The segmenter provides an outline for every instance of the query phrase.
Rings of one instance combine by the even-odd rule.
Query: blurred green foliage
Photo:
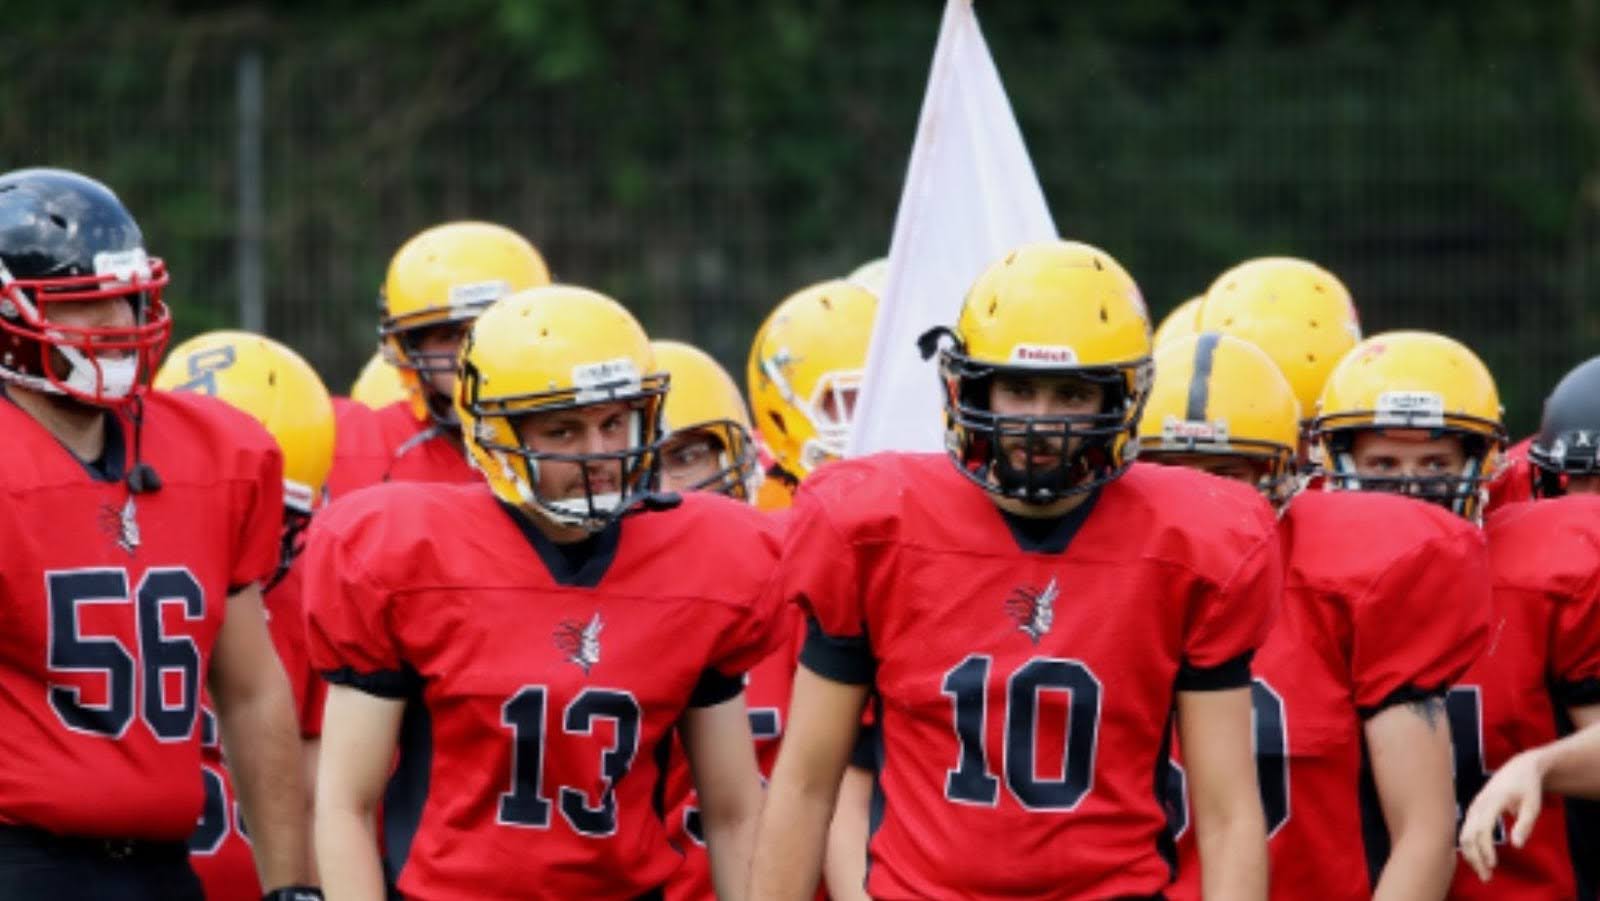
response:
[[[301,348],[341,390],[372,347],[373,294],[389,253],[412,232],[448,217],[494,218],[528,233],[560,276],[609,290],[636,309],[654,333],[698,341],[739,371],[754,325],[782,295],[885,252],[938,25],[939,2],[444,0],[149,4],[136,12],[104,0],[0,1],[12,51],[0,56],[0,167],[45,162],[82,168],[115,185],[145,224],[152,247],[172,261],[183,334],[235,321],[236,73],[239,55],[258,52],[264,63],[269,330]],[[1517,432],[1535,425],[1539,399],[1563,370],[1600,350],[1600,183],[1596,156],[1600,111],[1600,0],[1543,3],[1138,0],[1106,5],[979,0],[977,9],[1062,233],[1106,247],[1133,271],[1158,313],[1203,290],[1215,274],[1247,257],[1288,252],[1322,262],[1351,285],[1369,332],[1400,326],[1438,329],[1472,343],[1496,370]]]

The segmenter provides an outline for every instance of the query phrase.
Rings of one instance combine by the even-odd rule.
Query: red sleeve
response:
[[[1492,585],[1485,544],[1481,531],[1461,519],[1449,532],[1426,541],[1388,566],[1358,598],[1352,611],[1351,670],[1357,709],[1368,717],[1391,705],[1442,693],[1458,680],[1482,652],[1487,638]]]
[[[1249,683],[1249,659],[1265,638],[1283,589],[1283,571],[1279,538],[1269,521],[1263,525],[1264,532],[1242,558],[1227,579],[1202,595],[1185,638],[1184,657],[1178,687],[1182,690],[1220,689],[1241,687]]]
[[[1585,543],[1587,566],[1591,568],[1592,577],[1565,596],[1554,598],[1555,609],[1551,621],[1551,646],[1550,673],[1554,694],[1565,706],[1572,707],[1600,704],[1600,548],[1591,543]]]
[[[367,572],[364,558],[371,552],[360,540],[367,518],[358,516],[339,516],[353,512],[335,505],[321,515],[328,521],[313,524],[304,557],[306,637],[311,666],[329,681],[349,685],[382,697],[404,697],[413,686],[415,674],[405,665],[389,624],[388,607],[393,595]]]
[[[229,582],[230,592],[254,583],[264,584],[277,569],[284,519],[282,456],[270,437],[257,425],[263,440],[269,444],[245,454],[245,473],[234,484],[233,491],[236,516],[235,556],[231,563]]]
[[[749,516],[749,559],[757,561],[756,570],[762,574],[760,584],[753,584],[749,602],[741,609],[720,638],[711,666],[724,676],[741,676],[789,641],[791,637],[775,627],[786,620],[778,616],[781,601],[777,587],[779,575],[776,566],[781,547],[780,525],[752,509]]]
[[[814,673],[837,682],[856,685],[871,684],[875,675],[875,663],[867,637],[857,549],[842,533],[830,515],[827,501],[838,494],[830,472],[818,474],[801,488],[789,516],[781,566],[781,601],[797,603],[805,613],[807,633],[798,662]]]
[[[783,546],[781,570],[781,593],[784,600],[799,604],[825,635],[837,638],[861,637],[865,630],[865,612],[863,608],[854,549],[832,521],[823,499],[808,482],[797,494],[789,515]]]
[[[319,736],[326,688],[321,678],[311,666],[308,656],[306,637],[306,619],[301,597],[303,563],[299,563],[268,594],[269,629],[278,654],[290,683],[300,721],[302,738],[312,739]]]

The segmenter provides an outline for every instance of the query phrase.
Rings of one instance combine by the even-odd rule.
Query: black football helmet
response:
[[[1529,448],[1529,458],[1534,467],[1533,488],[1536,497],[1551,497],[1565,494],[1566,477],[1600,475],[1600,357],[1595,357],[1577,366],[1563,377],[1546,400],[1539,434]]]
[[[161,296],[169,277],[161,260],[147,257],[139,226],[111,190],[98,181],[64,169],[35,168],[0,174],[0,378],[40,391],[66,395],[94,405],[119,405],[152,377],[171,332],[171,318]],[[126,299],[134,312],[130,325],[80,324],[70,305],[115,298]]]

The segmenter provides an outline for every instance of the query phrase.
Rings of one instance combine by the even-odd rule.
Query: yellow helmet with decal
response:
[[[387,362],[381,351],[374,354],[364,366],[350,390],[350,398],[372,409],[380,409],[408,397],[408,392],[399,371]]]
[[[1170,312],[1158,325],[1153,336],[1153,346],[1158,350],[1168,343],[1199,333],[1198,325],[1200,308],[1205,295],[1199,295],[1184,302]]]
[[[153,382],[157,389],[196,392],[214,396],[257,419],[277,441],[284,458],[285,506],[306,515],[322,502],[324,485],[332,465],[335,431],[334,410],[327,390],[312,367],[293,350],[267,337],[241,331],[214,331],[191,338],[170,352]]]
[[[443,325],[469,323],[497,299],[525,289],[550,283],[550,274],[542,256],[525,238],[505,227],[484,222],[462,221],[431,227],[409,239],[392,257],[380,295],[380,339],[384,359],[400,371],[400,379],[413,400],[413,411],[419,420],[449,420],[449,397],[438,397],[421,374],[455,372],[456,354],[425,352],[417,343],[426,330]]]
[[[660,340],[651,343],[656,365],[671,378],[664,413],[664,441],[670,441],[674,435],[703,431],[720,442],[720,465],[715,477],[693,488],[713,490],[746,500],[754,498],[762,476],[751,434],[751,425],[744,401],[734,381],[715,359],[698,348],[681,342]]]
[[[1155,377],[1139,428],[1140,458],[1186,466],[1206,458],[1225,460],[1232,458],[1247,465],[1256,485],[1269,500],[1282,503],[1295,491],[1294,459],[1297,452],[1301,413],[1292,389],[1272,359],[1248,341],[1215,332],[1205,332],[1170,341],[1155,351]]]
[[[1496,473],[1506,439],[1502,409],[1494,379],[1482,361],[1468,347],[1443,335],[1419,331],[1401,331],[1379,334],[1364,341],[1342,358],[1327,380],[1310,430],[1328,469],[1327,486],[1331,489],[1392,490],[1444,502],[1462,516],[1475,519],[1481,509],[1486,482]],[[1461,473],[1437,477],[1364,477],[1357,472],[1353,456],[1354,438],[1360,431],[1419,430],[1433,436],[1452,435],[1460,437],[1467,462]]]
[[[859,285],[835,279],[805,288],[782,301],[758,330],[748,359],[748,389],[757,425],[779,468],[797,479],[803,479],[818,466],[845,453],[877,308],[877,296]]]
[[[857,267],[847,276],[846,280],[865,288],[876,296],[881,297],[885,288],[888,271],[888,257],[880,257],[864,263]]]
[[[947,425],[947,447],[961,472],[993,494],[1044,505],[1109,481],[1125,471],[1137,452],[1131,443],[1151,377],[1151,338],[1148,313],[1134,280],[1107,252],[1078,242],[1056,241],[1022,245],[983,271],[966,295],[954,330],[934,329],[921,338],[925,356],[938,349]],[[1100,412],[1066,416],[997,416],[990,410],[989,389],[995,375],[1072,376],[1102,385],[1104,401]],[[1001,438],[1060,433],[1079,440],[1077,451],[1063,456],[1057,472],[1013,472],[1000,451]],[[952,339],[939,348],[940,336]]]
[[[500,500],[542,515],[559,524],[597,531],[654,491],[667,376],[657,370],[649,340],[636,319],[616,301],[598,292],[576,286],[552,285],[518,292],[493,303],[473,324],[461,353],[456,402],[468,453]],[[622,451],[560,454],[529,449],[517,428],[518,421],[532,415],[618,402],[627,406],[629,443]],[[546,497],[539,489],[539,466],[547,461],[581,465],[585,494],[575,498]],[[590,481],[594,468],[617,465],[621,473],[615,491],[595,492]]]
[[[1361,338],[1357,312],[1348,290],[1335,275],[1309,261],[1287,257],[1270,257],[1251,260],[1229,269],[1215,280],[1202,301],[1197,325],[1200,331],[1218,331],[1248,340],[1272,357],[1291,385],[1305,415],[1309,415],[1321,393],[1324,382],[1337,363]]]

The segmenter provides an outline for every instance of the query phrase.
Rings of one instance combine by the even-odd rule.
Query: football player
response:
[[[1288,382],[1264,353],[1239,339],[1209,331],[1158,350],[1156,383],[1141,428],[1142,457],[1201,468],[1251,484],[1284,509],[1280,523],[1285,548],[1286,591],[1280,615],[1257,658],[1252,690],[1258,773],[1268,830],[1273,897],[1296,897],[1315,884],[1318,899],[1441,897],[1448,871],[1449,785],[1450,745],[1437,697],[1464,671],[1481,642],[1488,599],[1482,546],[1471,525],[1442,511],[1382,494],[1312,492],[1295,496],[1291,458],[1301,417]],[[1369,387],[1397,373],[1374,375],[1353,388],[1340,367],[1328,385],[1332,404],[1351,414],[1337,422],[1352,428],[1382,395]],[[1199,898],[1201,891],[1195,845],[1182,806],[1173,809],[1181,863],[1173,899]],[[1377,821],[1387,822],[1396,850],[1374,884],[1351,837]],[[1449,385],[1442,387],[1443,404],[1482,403]],[[1382,528],[1382,549],[1365,549],[1354,539]],[[1369,762],[1372,791],[1357,791],[1364,760]],[[1175,803],[1182,800],[1183,769],[1173,770]],[[1365,436],[1340,433],[1336,443],[1365,440]]]
[[[171,351],[153,383],[157,389],[198,392],[220,399],[258,420],[274,438],[284,457],[284,506],[278,571],[264,585],[269,631],[292,688],[304,746],[308,784],[315,771],[315,749],[320,731],[326,685],[310,667],[306,654],[300,568],[294,565],[302,549],[304,531],[324,497],[324,485],[331,464],[335,433],[334,409],[325,387],[313,369],[295,352],[270,338],[239,331],[217,331],[195,337]],[[202,694],[203,763],[206,794],[204,813],[189,841],[191,861],[206,890],[207,901],[254,901],[262,892],[243,824],[237,813],[231,776],[224,761],[209,698]],[[307,792],[303,800],[308,820],[312,798]]]
[[[851,282],[836,280],[815,284],[781,301],[758,330],[747,362],[747,388],[760,440],[773,459],[758,505],[764,510],[788,507],[795,487],[823,463],[843,457],[854,415],[855,403],[876,313],[877,299],[869,290]]]
[[[1510,505],[1491,514],[1487,526],[1503,635],[1473,674],[1472,693],[1457,700],[1463,720],[1456,739],[1467,738],[1466,760],[1458,750],[1458,797],[1465,808],[1460,838],[1464,861],[1452,889],[1452,898],[1564,898],[1589,896],[1579,888],[1593,857],[1588,849],[1591,808],[1568,811],[1575,816],[1537,817],[1549,793],[1600,799],[1600,790],[1581,771],[1600,725],[1600,497],[1600,393],[1600,361],[1597,357],[1568,372],[1546,400],[1540,432],[1531,439],[1528,457],[1534,471],[1528,487],[1538,501]],[[1571,723],[1578,733],[1557,741],[1557,722]],[[1509,831],[1503,818],[1515,811],[1516,818]],[[1568,855],[1569,827],[1572,832],[1574,857]]]
[[[663,488],[671,492],[714,491],[753,504],[761,476],[742,396],[730,377],[712,357],[695,347],[675,341],[654,341],[651,345],[657,367],[668,374],[671,383],[664,406],[664,435],[661,452]],[[788,605],[777,613],[776,630],[792,637],[750,670],[745,687],[748,714],[760,772],[769,776],[787,716],[787,704],[804,623],[797,606]],[[710,862],[705,852],[698,800],[680,744],[674,741],[667,771],[666,809],[670,842],[685,853],[685,862],[665,888],[666,901],[696,901],[715,897]]]
[[[523,237],[501,226],[479,222],[454,222],[426,229],[406,242],[392,257],[380,295],[380,333],[382,358],[398,371],[407,396],[375,412],[354,404],[340,406],[334,468],[328,480],[329,495],[336,499],[357,488],[385,481],[475,482],[480,478],[467,462],[452,402],[457,351],[473,319],[495,300],[510,293],[550,282],[544,258]]]
[[[1148,313],[1131,278],[1112,257],[1086,244],[1051,242],[1020,247],[982,273],[965,298],[956,328],[924,335],[924,352],[937,354],[946,404],[948,455],[888,453],[830,464],[801,486],[785,540],[781,594],[804,605],[811,619],[783,743],[758,835],[752,894],[758,898],[805,898],[817,883],[825,831],[870,685],[879,699],[881,817],[870,841],[867,892],[874,897],[1156,897],[1171,879],[1158,786],[1174,706],[1190,764],[1207,889],[1214,897],[1263,898],[1266,879],[1265,839],[1250,747],[1250,662],[1282,584],[1271,508],[1248,487],[1176,468],[1132,464],[1133,434],[1151,375]]]
[[[162,295],[168,275],[162,261],[147,255],[138,224],[106,185],[60,169],[26,169],[0,175],[0,423],[7,459],[0,476],[0,607],[6,619],[0,654],[0,897],[127,901],[201,898],[185,844],[202,812],[200,693],[208,690],[251,828],[258,871],[274,898],[309,898],[305,798],[289,684],[278,664],[262,613],[261,587],[275,572],[283,513],[282,456],[259,424],[214,399],[146,390],[172,326]]]
[[[585,288],[549,286],[504,297],[475,321],[462,352],[456,402],[467,446],[486,479],[477,485],[392,483],[346,498],[322,513],[306,555],[312,661],[330,681],[318,783],[317,844],[324,883],[337,898],[378,899],[384,889],[372,819],[402,727],[403,699],[418,693],[427,713],[425,728],[405,734],[406,756],[431,760],[421,810],[385,805],[385,820],[414,818],[415,834],[397,887],[416,899],[633,898],[658,894],[680,865],[655,803],[662,743],[675,725],[682,727],[718,895],[736,898],[748,871],[750,838],[762,797],[741,685],[743,673],[772,650],[770,580],[778,544],[768,521],[748,506],[705,491],[679,497],[654,494],[666,376],[656,369],[645,332],[618,303]]]
[[[1506,443],[1497,389],[1489,371],[1470,349],[1442,335],[1410,331],[1385,333],[1366,340],[1342,359],[1326,384],[1313,429],[1328,467],[1328,489],[1401,494],[1452,514],[1453,521],[1473,526],[1480,523],[1486,484]],[[1430,874],[1409,897],[1442,897],[1456,868],[1453,855],[1446,857],[1442,883],[1434,875],[1440,824],[1451,832],[1462,807],[1483,778],[1485,737],[1512,722],[1491,681],[1522,682],[1514,671],[1541,654],[1528,647],[1510,625],[1523,617],[1508,608],[1508,598],[1497,589],[1503,569],[1491,541],[1486,572],[1471,563],[1472,581],[1494,591],[1483,603],[1493,635],[1487,644],[1463,641],[1458,649],[1432,655],[1450,667],[1435,666],[1433,679],[1416,682],[1431,695],[1427,703],[1447,716],[1453,759],[1439,760],[1433,736],[1417,736],[1396,755],[1412,762],[1404,784],[1414,793],[1454,774],[1453,796],[1430,808],[1427,832],[1419,835],[1413,872]],[[1422,659],[1479,600],[1471,585],[1459,577],[1469,566],[1440,556],[1430,562],[1428,574],[1412,579],[1405,592],[1417,606],[1387,615],[1410,659]],[[1383,807],[1393,845],[1383,874],[1395,871],[1402,841],[1385,800]],[[1369,529],[1346,523],[1349,534],[1380,536],[1385,547],[1395,542],[1395,528],[1375,523]],[[1383,835],[1370,831],[1367,839],[1369,865],[1383,864]],[[1369,747],[1380,795],[1384,788],[1382,747]],[[1426,862],[1419,851],[1425,843],[1429,850]]]

